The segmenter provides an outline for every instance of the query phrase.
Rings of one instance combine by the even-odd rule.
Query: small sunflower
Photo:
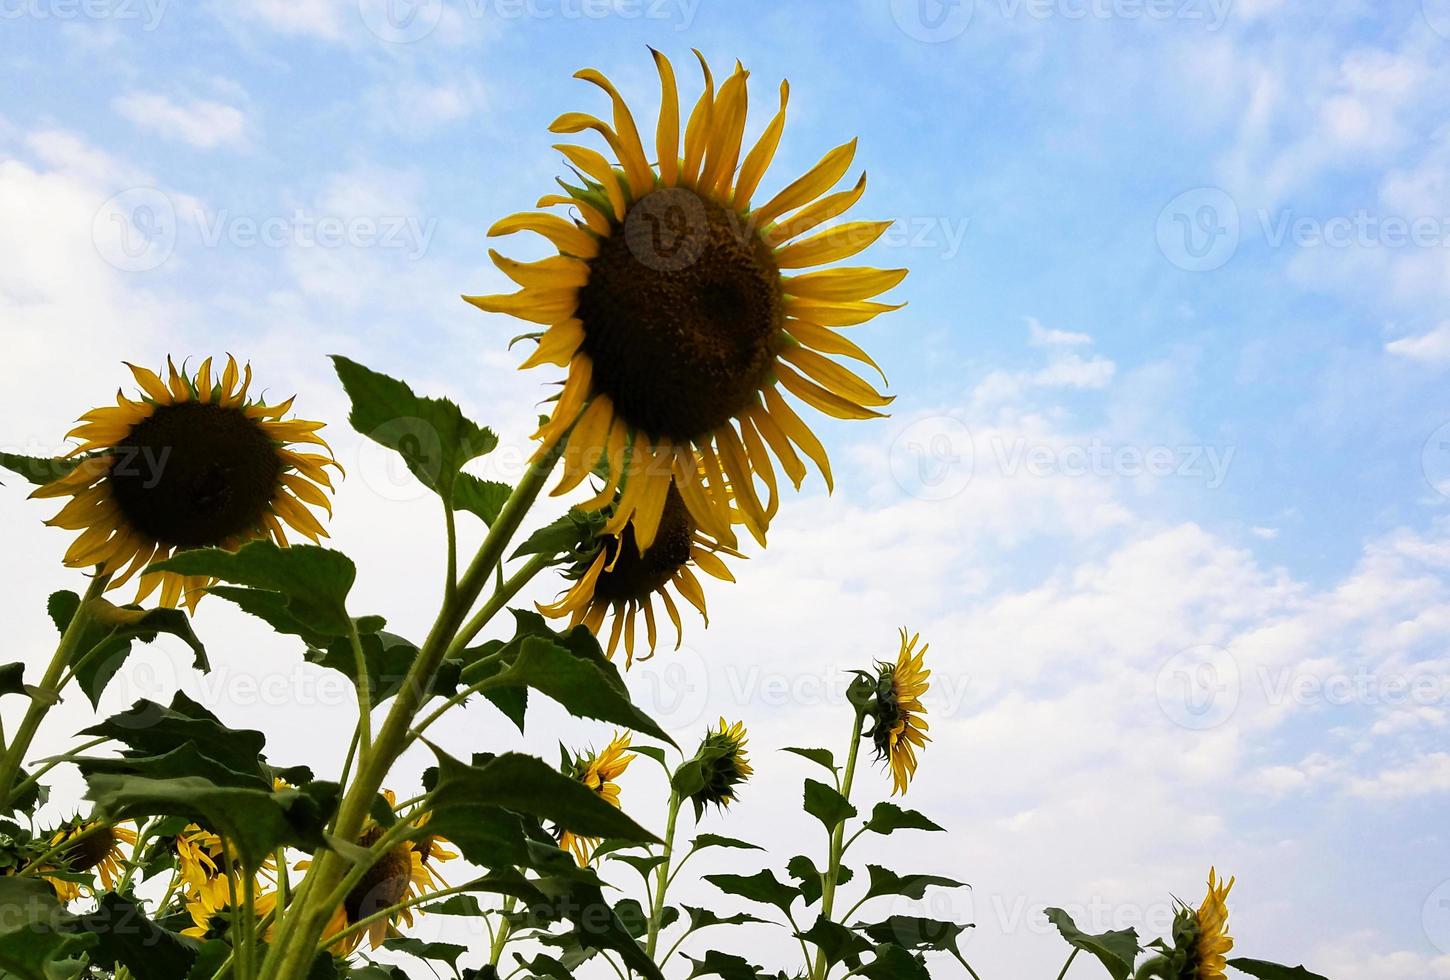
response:
[[[349,927],[410,899],[430,894],[446,886],[433,863],[454,859],[457,855],[447,850],[441,837],[426,836],[411,840],[403,840],[389,849],[362,877],[335,911],[324,932],[324,938],[331,938]],[[413,908],[402,908],[371,923],[364,932],[354,934],[332,948],[345,956],[356,950],[365,934],[372,949],[378,949],[400,923],[410,927],[413,922]],[[382,826],[371,822],[355,842],[360,848],[374,847],[386,832]],[[428,822],[427,813],[405,817],[417,828]],[[393,792],[385,790],[384,795],[390,806],[397,806]],[[307,869],[309,862],[298,863],[298,869]]]
[[[868,354],[838,331],[899,307],[872,300],[901,282],[907,270],[845,267],[795,272],[850,257],[876,241],[892,222],[850,222],[799,238],[850,209],[864,192],[864,176],[849,190],[830,193],[854,160],[855,140],[838,147],[763,204],[753,202],[783,132],[789,85],[781,84],[779,109],[751,148],[743,148],[748,74],[740,65],[718,88],[702,55],[704,90],[685,124],[681,156],[680,111],[674,69],[665,55],[653,52],[663,91],[655,144],[657,164],[651,167],[630,109],[610,81],[593,68],[575,75],[601,88],[612,100],[612,125],[585,113],[564,113],[550,127],[556,133],[598,132],[613,153],[613,161],[593,149],[569,144],[558,146],[585,185],[543,197],[537,205],[572,207],[579,220],[541,213],[514,214],[492,226],[491,237],[532,230],[552,242],[560,254],[528,264],[490,252],[494,263],[522,289],[518,293],[464,298],[485,311],[504,313],[543,325],[538,348],[522,367],[553,364],[569,369],[552,415],[536,434],[542,455],[567,436],[560,494],[581,483],[604,455],[608,462],[602,504],[621,486],[624,493],[607,530],[617,535],[632,521],[642,550],[654,543],[673,480],[698,526],[728,542],[732,495],[749,531],[760,541],[777,506],[776,460],[797,489],[807,472],[796,449],[815,462],[830,486],[829,461],[819,440],[780,394],[781,387],[811,407],[836,418],[872,418],[892,400],[831,358],[848,357],[876,368]],[[754,485],[757,476],[770,494],[763,504]]]
[[[590,755],[582,755],[573,760],[572,776],[614,807],[619,808],[620,786],[615,782],[635,758],[629,750],[632,735],[626,732],[616,736],[603,751]],[[592,851],[600,839],[579,836],[564,828],[559,828],[559,847],[572,852],[581,866],[587,866]]]
[[[882,663],[878,665],[876,696],[869,711],[874,727],[866,734],[873,739],[879,759],[888,762],[892,775],[893,795],[904,794],[918,767],[917,751],[929,741],[926,709],[920,698],[928,690],[931,671],[924,668],[924,656],[929,646],[924,644],[918,651],[919,634],[909,636],[904,628],[900,631],[901,647],[896,664]]]
[[[569,615],[572,626],[582,624],[600,636],[606,615],[613,618],[605,654],[612,659],[623,637],[627,667],[634,662],[637,614],[642,611],[649,654],[640,659],[652,657],[658,636],[653,599],[658,596],[677,631],[677,649],[684,639],[680,612],[669,590],[670,585],[708,621],[705,595],[694,569],[724,581],[736,581],[719,554],[743,557],[739,552],[699,527],[676,487],[670,485],[653,545],[643,551],[638,547],[635,525],[626,525],[616,534],[606,533],[598,539],[598,549],[578,561],[564,573],[575,582],[554,604],[539,604],[540,613],[555,619]]]
[[[318,433],[324,423],[285,418],[293,399],[274,405],[248,399],[253,374],[229,356],[225,369],[216,377],[209,357],[194,376],[185,376],[168,360],[168,380],[145,368],[128,365],[142,393],[136,398],[117,392],[117,405],[88,411],[68,436],[81,442],[68,456],[82,458],[71,472],[34,492],[37,498],[72,498],[49,525],[81,533],[64,556],[67,567],[94,568],[115,577],[108,587],[116,589],[141,572],[138,603],[160,589],[162,606],[175,607],[183,598],[191,609],[211,582],[204,578],[141,571],[149,564],[190,548],[217,547],[235,550],[251,539],[268,537],[287,545],[286,525],[315,543],[328,533],[309,507],[330,511],[328,467],[338,466],[330,456],[298,450],[297,445],[328,446]]]
[[[217,939],[227,935],[233,923],[231,895],[229,888],[219,898],[207,893],[198,892],[189,894],[184,904],[192,925],[182,930],[180,934],[200,940]],[[275,910],[277,897],[275,892],[261,890],[260,880],[253,902],[255,916],[260,921]],[[276,924],[269,927],[263,938],[269,942]]]
[[[95,873],[103,891],[110,891],[123,876],[123,866],[126,858],[120,846],[124,844],[134,849],[137,842],[135,829],[125,824],[109,824],[102,821],[76,821],[55,831],[47,847],[47,851],[72,840],[74,844],[58,852],[45,869],[75,874]],[[76,882],[57,877],[44,876],[62,902],[75,901],[88,889]]]
[[[697,757],[705,766],[705,785],[690,797],[698,817],[707,805],[712,804],[720,808],[726,807],[736,800],[738,788],[754,774],[746,750],[747,734],[743,721],[730,725],[722,715],[719,719],[718,728],[708,730]]]
[[[1216,869],[1210,869],[1206,896],[1197,912],[1186,907],[1181,910],[1174,925],[1176,980],[1225,980],[1227,962],[1226,955],[1234,946],[1233,940],[1227,931],[1229,911],[1225,900],[1237,879],[1231,878],[1226,884],[1216,876]]]
[[[195,824],[190,824],[176,837],[174,846],[177,857],[178,869],[187,898],[200,897],[213,908],[222,908],[228,903],[232,887],[228,882],[223,855],[223,844],[220,836]],[[275,877],[275,859],[267,858],[257,873],[270,885]],[[233,864],[238,860],[233,850],[230,856]]]

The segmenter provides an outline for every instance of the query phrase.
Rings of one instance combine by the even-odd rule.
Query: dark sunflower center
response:
[[[733,211],[682,188],[660,188],[639,199],[590,263],[589,282],[581,289],[577,315],[584,326],[583,349],[592,360],[595,388],[609,395],[621,417],[647,434],[682,441],[703,436],[747,408],[767,376],[773,357],[771,342],[783,324],[784,310],[779,271],[770,249]]]
[[[344,899],[344,906],[348,921],[354,923],[398,904],[406,895],[412,876],[412,844],[403,843],[394,847],[370,869]],[[359,839],[359,846],[368,847],[375,843],[381,833],[368,832]]]
[[[115,842],[115,837],[109,829],[102,829],[79,840],[65,851],[64,859],[67,870],[78,873],[94,869],[108,856]]]
[[[240,410],[196,401],[158,407],[149,418],[136,425],[117,449],[109,481],[111,494],[130,527],[161,543],[182,548],[216,546],[235,535],[255,529],[269,509],[284,468],[276,445],[257,421],[249,418]]]
[[[606,569],[600,573],[594,589],[596,598],[603,601],[644,600],[667,584],[690,559],[696,525],[679,493],[672,485],[667,497],[654,544],[641,555],[637,546],[632,523],[626,527],[621,536],[610,541],[606,546]]]

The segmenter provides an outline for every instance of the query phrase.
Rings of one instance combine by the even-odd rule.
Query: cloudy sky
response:
[[[891,841],[879,855],[972,882],[973,891],[928,897],[931,912],[977,922],[966,951],[984,977],[1052,976],[1064,955],[1039,910],[1063,904],[1088,928],[1162,934],[1173,894],[1197,900],[1210,864],[1239,877],[1233,912],[1240,951],[1352,980],[1450,978],[1450,749],[1450,512],[1450,113],[1450,4],[1443,0],[972,0],[778,4],[743,0],[90,0],[0,0],[6,97],[0,104],[0,317],[6,341],[0,447],[54,452],[70,420],[127,382],[121,364],[235,352],[306,415],[327,420],[348,473],[333,538],[362,565],[357,604],[415,636],[430,622],[442,569],[436,509],[383,455],[346,429],[346,406],[324,355],[340,352],[457,400],[505,439],[489,470],[511,475],[549,373],[519,374],[505,346],[521,325],[465,306],[457,295],[500,291],[483,233],[498,216],[529,207],[564,170],[545,127],[562,110],[604,112],[599,94],[570,74],[591,65],[612,76],[651,122],[658,91],[646,44],[672,55],[691,100],[690,48],[752,70],[758,111],[791,79],[791,120],[766,189],[781,185],[852,134],[871,179],[861,214],[898,220],[868,258],[909,269],[904,311],[859,329],[899,396],[887,422],[818,425],[837,463],[834,497],[816,480],[781,510],[769,547],[710,595],[713,627],[631,674],[636,693],[687,741],[721,713],[750,724],[759,778],[734,817],[709,826],[793,853],[823,845],[792,812],[809,765],[776,749],[843,740],[842,671],[891,654],[903,624],[931,640],[933,741],[909,800],[951,828],[946,840]],[[199,681],[167,643],[144,652],[104,699],[103,712],[184,687],[233,724],[265,730],[273,760],[335,770],[351,727],[351,699],[242,617],[214,600],[197,617],[218,671]],[[44,596],[78,581],[57,566],[66,537],[39,525],[49,510],[1,489],[10,659],[48,656]],[[436,729],[455,751],[520,741],[483,705]],[[541,708],[525,742],[541,752],[610,735]],[[649,825],[658,824],[659,783],[640,765],[625,778],[626,804]],[[65,704],[45,747],[87,722],[83,704]],[[790,946],[762,938],[759,957],[789,967]],[[60,778],[55,813],[75,807],[76,781]],[[890,788],[876,771],[860,781],[866,802]],[[396,784],[406,791],[426,759],[409,756]]]

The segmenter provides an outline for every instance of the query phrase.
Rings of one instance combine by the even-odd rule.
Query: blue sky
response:
[[[783,76],[792,80],[789,126],[765,187],[778,187],[851,135],[870,183],[860,214],[899,220],[869,259],[910,268],[905,310],[859,330],[899,396],[887,423],[819,425],[839,465],[834,498],[816,482],[783,511],[770,551],[754,557],[679,660],[641,668],[641,696],[688,687],[677,721],[745,715],[766,758],[808,719],[833,732],[836,715],[807,682],[886,653],[900,621],[925,632],[938,659],[935,741],[915,793],[956,831],[943,862],[978,887],[958,912],[982,923],[971,947],[996,976],[1055,967],[1051,938],[1000,909],[1093,900],[1142,911],[1170,892],[1194,898],[1210,861],[1241,875],[1235,916],[1245,954],[1306,963],[1340,980],[1450,977],[1450,916],[1433,899],[1450,872],[1444,829],[1450,604],[1450,409],[1444,396],[1450,337],[1450,9],[1442,0],[1302,5],[1286,0],[1006,0],[773,4],[708,0],[423,0],[390,22],[382,0],[236,0],[232,3],[0,1],[7,98],[0,105],[0,310],[8,340],[3,441],[33,453],[55,448],[67,421],[123,383],[119,362],[235,351],[309,413],[336,422],[339,454],[354,461],[333,533],[366,566],[360,588],[402,626],[427,620],[439,537],[429,508],[350,433],[324,355],[337,350],[458,399],[518,448],[547,376],[517,374],[504,344],[522,328],[456,299],[503,288],[486,261],[484,230],[499,216],[530,207],[563,169],[545,126],[561,111],[605,108],[572,71],[593,65],[615,79],[650,126],[658,96],[647,44],[674,58],[686,98],[694,98],[693,46],[722,71],[737,57],[751,70],[756,132]],[[1171,703],[1176,668],[1207,662],[1233,674],[1234,705],[1203,721]],[[802,772],[775,761],[741,819],[767,838]],[[6,539],[58,558],[62,544],[34,508],[7,491]],[[43,638],[42,595],[68,577],[5,571],[28,637]],[[226,609],[203,609],[223,648],[260,639]],[[279,707],[258,717],[281,745],[309,730]],[[128,691],[181,680],[161,651]],[[239,648],[231,670],[289,669],[295,654],[247,664]],[[789,695],[773,699],[760,677],[781,678]]]

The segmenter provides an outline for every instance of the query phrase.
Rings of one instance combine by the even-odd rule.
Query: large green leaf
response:
[[[1142,950],[1135,929],[1111,931],[1096,935],[1085,934],[1077,927],[1069,914],[1062,909],[1049,908],[1044,911],[1048,919],[1070,945],[1095,956],[1115,980],[1126,980],[1132,973],[1134,963]]]
[[[425,960],[432,960],[446,963],[457,971],[457,959],[469,951],[466,946],[442,942],[427,942],[411,937],[394,937],[386,940],[383,945],[387,949]]]
[[[76,918],[64,910],[48,884],[35,878],[0,877],[0,969],[23,980],[69,980],[79,974],[83,966],[82,955],[97,942],[95,936],[75,932]]]
[[[782,751],[798,755],[827,769],[834,774],[838,771],[832,752],[828,749],[817,748],[785,747]]]
[[[204,673],[211,669],[204,646],[194,632],[186,614],[177,609],[159,608],[145,611],[138,606],[117,607],[103,599],[92,599],[88,621],[78,644],[76,657],[69,665],[74,669],[76,680],[95,708],[107,685],[131,653],[136,639],[148,644],[164,633],[179,638],[192,650],[194,668]],[[68,628],[82,600],[74,592],[62,591],[50,596],[47,609],[57,629],[63,632]]]
[[[834,831],[835,828],[857,814],[856,808],[840,793],[834,788],[816,780],[806,779],[804,786],[804,808],[806,812],[820,820],[828,832]]]
[[[1327,980],[1327,978],[1309,971],[1304,966],[1289,967],[1250,958],[1236,958],[1228,961],[1229,965],[1239,971],[1262,980]]]
[[[80,917],[76,924],[78,930],[95,936],[99,939],[89,955],[94,964],[112,969],[123,965],[136,980],[175,980],[188,974],[198,951],[148,919],[143,908],[131,899],[108,892],[99,897],[97,910]]]
[[[918,955],[914,954],[895,944],[886,944],[876,948],[875,957],[870,963],[860,968],[857,972],[870,980],[930,980],[930,976]]]
[[[406,383],[371,370],[343,356],[333,356],[334,365],[352,404],[349,421],[358,432],[399,454],[414,476],[453,508],[469,510],[489,522],[498,515],[499,493],[507,497],[507,489],[472,478],[459,482],[459,474],[466,463],[490,452],[498,445],[495,433],[468,420],[454,401],[417,395]]]
[[[705,833],[695,837],[691,843],[692,850],[701,850],[714,847],[721,848],[743,850],[765,850],[758,845],[736,839],[709,833]]]
[[[360,632],[359,640],[363,653],[371,691],[371,703],[375,706],[392,697],[401,689],[419,652],[418,648],[409,640],[386,631]],[[336,637],[324,646],[309,649],[306,659],[311,663],[338,671],[357,684],[357,662],[350,638]],[[457,663],[444,663],[434,679],[428,696],[449,696],[456,690],[459,675]]]
[[[713,926],[722,925],[739,925],[764,923],[768,921],[746,913],[737,913],[727,916],[722,916],[710,909],[683,905],[689,921],[689,931],[693,932]]]
[[[725,980],[758,980],[766,975],[762,969],[751,964],[741,956],[712,949],[701,959],[685,956],[694,966],[687,980],[694,980],[699,977],[717,976]]]
[[[800,890],[780,882],[770,870],[766,869],[749,876],[729,874],[705,875],[704,880],[726,893],[780,909],[784,914],[789,915],[792,904],[800,895]]]
[[[892,915],[883,921],[854,927],[879,944],[894,944],[909,950],[935,950],[959,952],[957,941],[962,933],[973,926],[930,918],[906,915]]]
[[[865,825],[865,829],[878,834],[889,834],[897,830],[906,829],[939,832],[945,832],[943,828],[927,818],[916,810],[903,809],[889,802],[880,802],[875,806],[871,817]]]
[[[602,511],[585,512],[572,507],[567,513],[548,525],[535,531],[517,548],[512,557],[516,558],[530,555],[569,556],[594,547],[607,519]]]
[[[145,700],[138,701],[132,708],[84,731],[84,735],[108,737],[125,745],[130,756],[141,757],[161,756],[186,743],[191,742],[200,753],[239,773],[262,776],[264,736],[258,731],[230,729],[205,708],[179,691],[169,707]]]
[[[821,951],[830,965],[846,961],[851,965],[858,963],[860,954],[865,952],[871,948],[871,944],[851,930],[840,924],[822,917],[817,919],[809,929],[796,933],[797,937],[811,944]]]
[[[786,868],[788,874],[798,882],[798,888],[807,906],[812,905],[822,897],[822,873],[815,865],[811,858],[805,855],[797,855],[788,862]],[[837,886],[851,882],[854,876],[853,869],[843,865],[837,868]]]
[[[900,875],[881,866],[867,865],[870,882],[867,897],[871,898],[889,895],[897,895],[912,899],[922,899],[927,888],[933,886],[949,888],[962,887],[970,887],[963,883],[946,877],[924,874]]]
[[[346,636],[351,625],[346,608],[346,600],[357,575],[353,561],[340,552],[311,545],[299,545],[283,548],[268,539],[251,541],[235,552],[218,549],[199,549],[181,552],[151,567],[153,571],[168,571],[185,575],[211,577],[231,584],[278,593],[285,598],[285,611],[300,625],[329,636]]]

